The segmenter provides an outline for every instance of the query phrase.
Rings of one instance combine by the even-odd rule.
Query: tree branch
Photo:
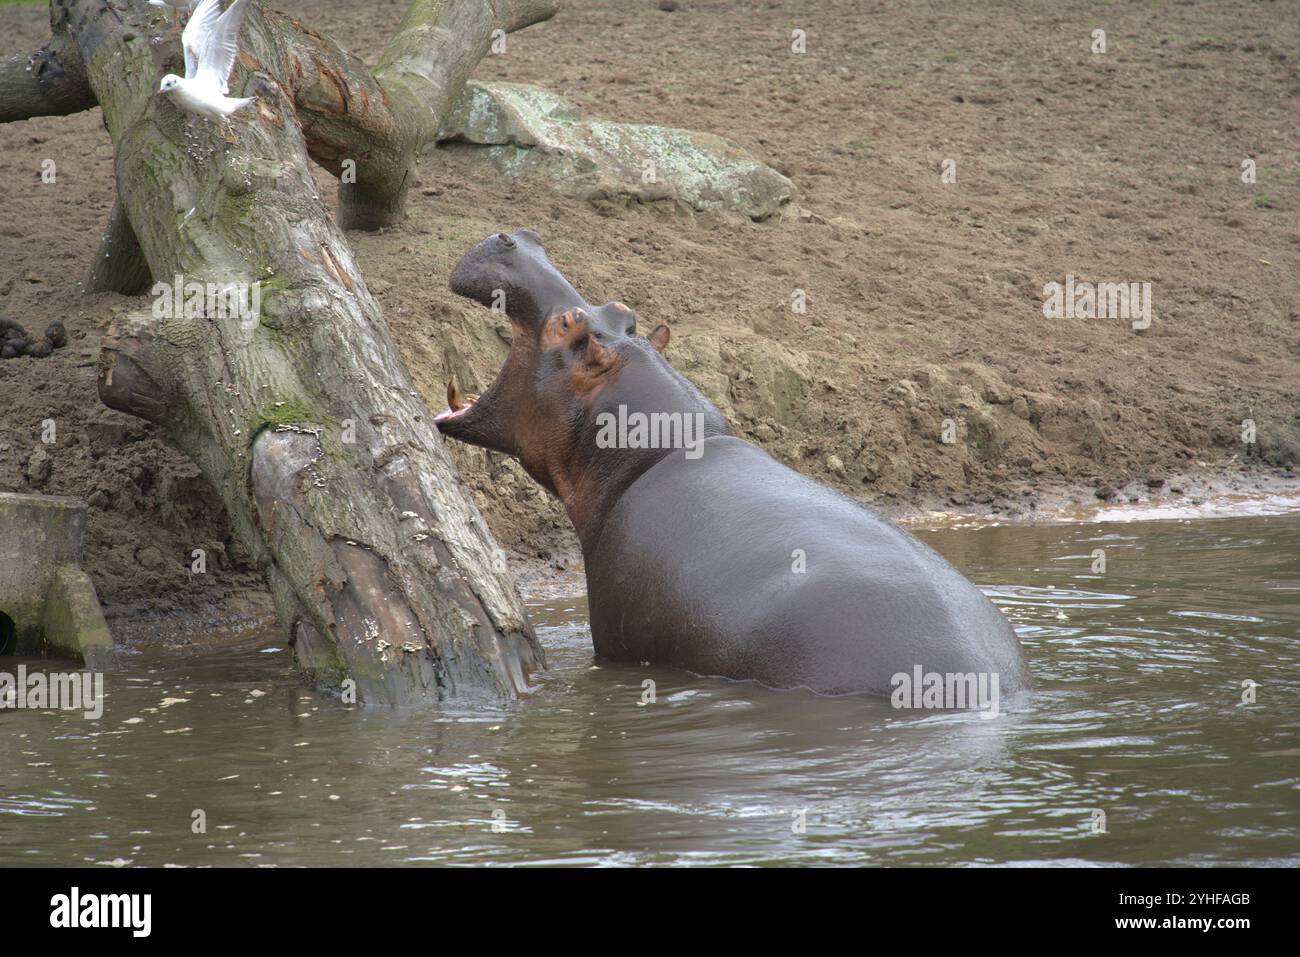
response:
[[[55,116],[68,115],[92,108],[97,102],[86,77],[81,58],[76,46],[69,41],[63,22],[52,23],[52,37],[45,47],[30,55],[18,54],[0,58],[0,124],[40,116]]]
[[[350,158],[359,165],[369,163],[372,153],[399,139],[398,122],[383,88],[361,61],[329,39],[305,28],[297,21],[268,9],[263,14],[268,26],[278,30],[284,47],[285,73],[308,152],[312,159],[337,176],[343,172],[342,161]],[[245,65],[253,69],[262,68],[246,52],[240,55]]]
[[[470,73],[489,50],[495,29],[510,32],[555,16],[560,4],[555,0],[415,0],[382,55],[374,75],[391,97],[411,99],[409,134],[416,136],[418,148],[433,140]]]
[[[400,221],[419,150],[433,141],[470,73],[490,48],[495,30],[517,30],[555,15],[560,0],[413,0],[396,34],[386,48],[374,76],[382,90],[388,111],[395,119],[392,136],[369,140],[370,152],[357,160],[354,182],[340,179],[339,218],[342,228],[377,229]]]

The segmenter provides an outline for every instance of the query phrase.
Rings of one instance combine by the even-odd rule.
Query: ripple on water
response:
[[[94,803],[88,800],[62,796],[4,795],[0,793],[0,814],[9,814],[28,817],[60,817],[70,811],[91,807]]]

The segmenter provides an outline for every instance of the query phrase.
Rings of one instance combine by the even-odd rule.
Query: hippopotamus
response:
[[[550,262],[535,231],[491,235],[465,255],[450,276],[451,291],[507,314],[513,328],[509,354],[495,381],[480,395],[462,395],[454,379],[448,385],[448,408],[434,418],[441,435],[515,457],[530,476],[562,502],[580,540],[585,566],[592,642],[598,659],[685,669],[699,675],[754,681],[773,689],[807,689],[820,694],[891,694],[900,674],[994,675],[1003,693],[1030,686],[1022,647],[1006,619],[984,594],[936,552],[864,505],[790,469],[732,432],[720,411],[662,356],[671,336],[665,324],[639,336],[633,311],[621,302],[589,304]]]

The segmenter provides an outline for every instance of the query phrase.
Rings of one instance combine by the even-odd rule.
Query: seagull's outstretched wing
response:
[[[220,0],[202,0],[182,31],[182,44],[185,61],[185,79],[195,79],[201,67],[204,59],[203,49],[221,14]]]
[[[228,94],[228,80],[238,53],[238,39],[243,17],[249,0],[235,0],[204,34],[200,50],[198,73],[213,82],[223,95]],[[215,6],[216,0],[204,0],[193,19],[198,20],[207,3],[212,2]]]

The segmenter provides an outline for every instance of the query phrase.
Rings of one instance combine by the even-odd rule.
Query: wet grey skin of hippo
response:
[[[649,664],[828,695],[895,692],[898,674],[995,675],[1002,695],[1031,686],[1021,645],[1006,619],[985,595],[937,553],[865,506],[783,466],[759,448],[732,435],[720,411],[662,357],[671,335],[663,324],[640,337],[632,311],[622,303],[589,304],[548,260],[537,233],[523,230],[489,236],[463,257],[450,278],[453,292],[506,312],[513,326],[510,352],[494,383],[480,396],[464,396],[449,382],[449,407],[434,419],[442,435],[514,456],[537,482],[562,501],[580,539],[585,563],[593,645],[598,659]]]

